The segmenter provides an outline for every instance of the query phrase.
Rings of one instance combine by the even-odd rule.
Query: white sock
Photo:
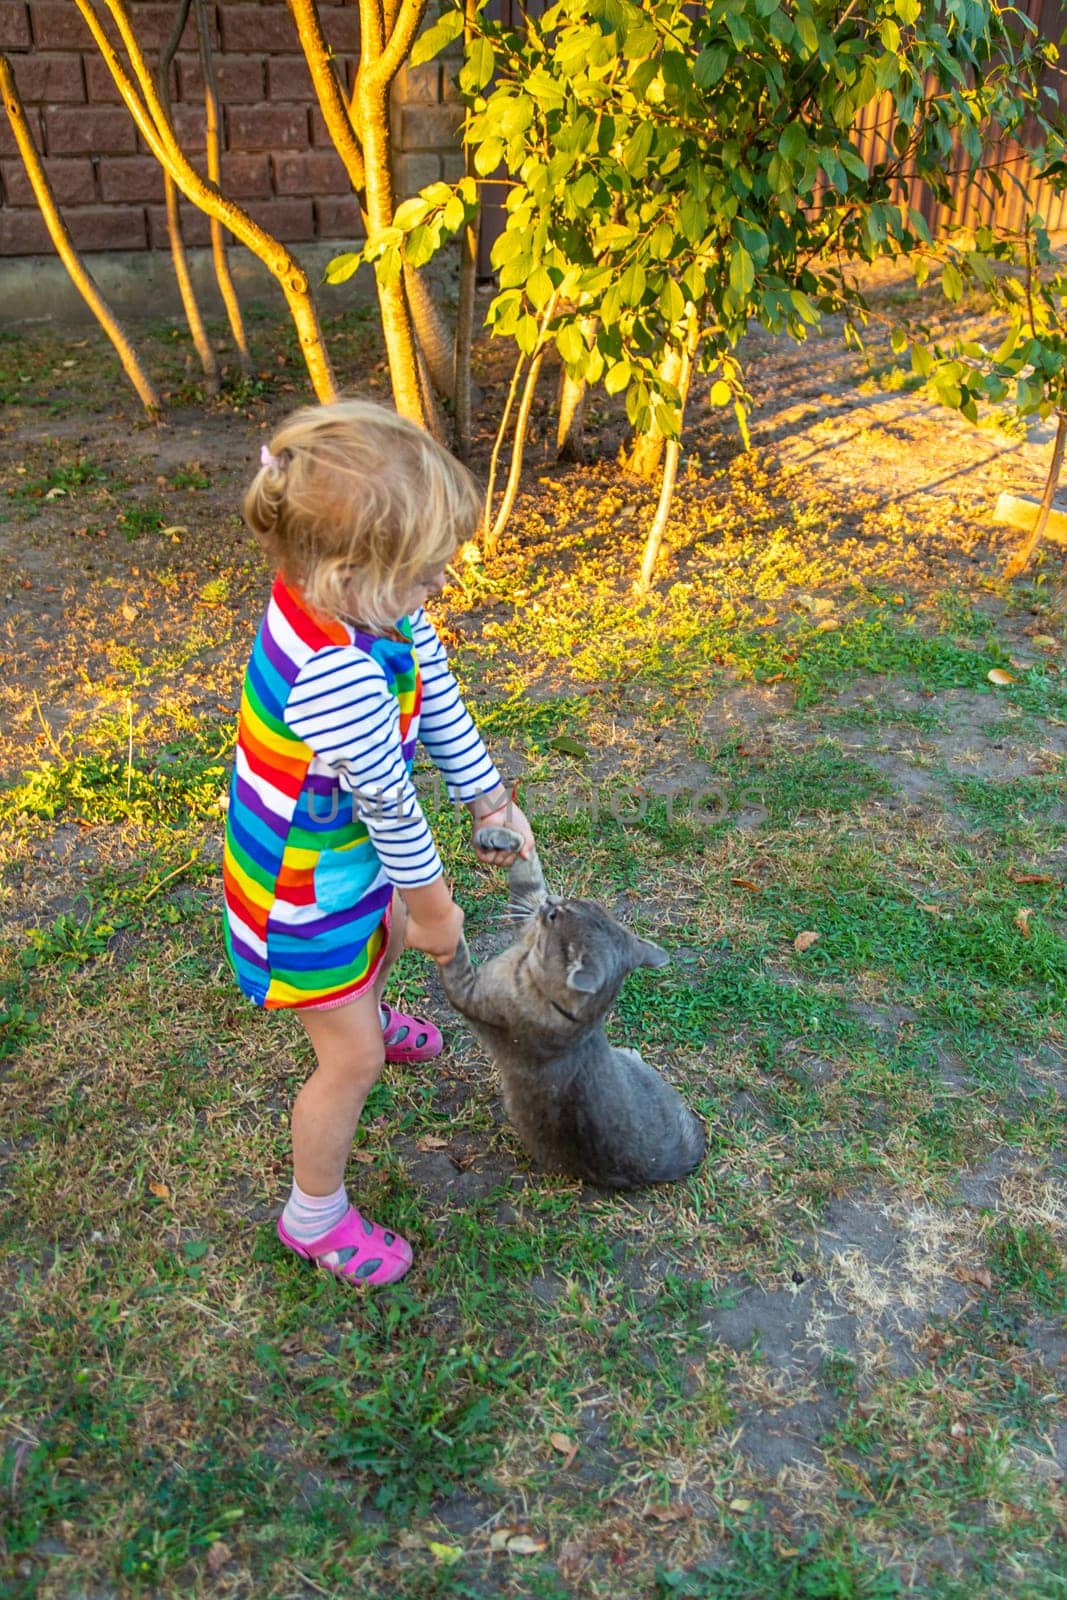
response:
[[[327,1233],[341,1221],[348,1211],[349,1203],[344,1183],[331,1195],[316,1196],[305,1193],[294,1180],[290,1197],[282,1213],[282,1222],[287,1232],[300,1243],[312,1243]]]

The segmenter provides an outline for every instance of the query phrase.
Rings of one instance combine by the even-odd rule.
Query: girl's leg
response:
[[[293,1250],[347,1280],[374,1284],[393,1282],[404,1275],[411,1263],[411,1248],[403,1238],[375,1224],[350,1205],[344,1185],[345,1168],[364,1103],[384,1064],[384,1046],[377,1000],[372,991],[346,1005],[321,1011],[306,1011],[299,1014],[315,1051],[316,1067],[294,1101],[292,1120],[294,1187],[278,1225],[279,1237]]]
[[[365,1100],[381,1073],[385,1058],[378,1005],[385,981],[403,946],[406,911],[401,897],[394,892],[390,938],[372,992],[337,1008],[298,1011],[314,1049],[318,1065],[297,1096],[292,1113],[293,1164],[296,1183],[306,1194],[317,1196],[333,1194],[343,1182],[345,1168]]]
[[[311,1195],[332,1194],[343,1182],[345,1168],[363,1106],[384,1065],[384,1050],[376,997],[367,993],[346,1005],[319,1011],[305,1011],[298,1013],[315,1051],[317,1067],[296,1097],[292,1114],[293,1172],[298,1186]]]

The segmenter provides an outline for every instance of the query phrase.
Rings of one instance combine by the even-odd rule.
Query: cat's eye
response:
[[[554,921],[558,915],[558,907],[552,906],[547,909],[546,915],[547,921]]]

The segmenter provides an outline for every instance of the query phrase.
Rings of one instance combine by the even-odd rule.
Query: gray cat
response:
[[[517,859],[509,873],[509,889],[515,910],[527,919],[520,940],[476,970],[464,940],[441,976],[447,997],[488,1050],[500,1074],[505,1109],[526,1149],[542,1165],[607,1187],[624,1188],[679,1180],[697,1168],[707,1148],[702,1125],[677,1093],[635,1050],[612,1047],[602,1025],[627,973],[641,966],[660,967],[670,959],[662,949],[633,935],[595,901],[548,897],[535,851],[528,860]],[[510,829],[490,828],[478,832],[478,843],[489,849],[515,849],[520,840]]]

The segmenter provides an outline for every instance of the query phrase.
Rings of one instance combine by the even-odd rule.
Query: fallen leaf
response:
[[[662,1505],[651,1504],[644,1511],[645,1517],[663,1523],[673,1523],[687,1520],[693,1517],[693,1509],[690,1504],[683,1502],[676,1502],[672,1504]]]
[[[1020,907],[1017,911],[1014,918],[1014,925],[1024,937],[1029,937],[1030,933],[1030,918],[1032,914],[1032,909],[1027,907]]]
[[[798,953],[802,953],[809,949],[820,937],[818,931],[808,930],[804,930],[797,934],[794,940],[794,948]]]
[[[213,1575],[217,1575],[220,1571],[231,1559],[231,1550],[224,1541],[218,1540],[211,1545],[206,1553],[205,1562],[209,1572]]]
[[[1058,881],[1053,875],[1041,873],[1020,873],[1018,874],[1009,874],[1009,879],[1017,885],[1054,883]]]
[[[733,877],[730,881],[733,886],[741,887],[752,893],[762,893],[761,885],[752,880],[739,877]]]
[[[566,1458],[563,1464],[565,1470],[570,1468],[578,1452],[579,1447],[577,1442],[567,1435],[557,1431],[550,1435],[549,1442],[553,1449],[560,1453]]]
[[[987,680],[996,685],[1006,685],[1015,682],[1013,675],[1000,668],[993,668],[987,674]]]
[[[750,1510],[752,1505],[751,1500],[740,1498],[729,1501],[729,1509],[738,1513],[744,1513]]]
[[[176,537],[189,532],[187,525],[171,525],[162,528],[160,531],[162,536],[168,536]]]
[[[796,597],[795,606],[805,610],[814,617],[825,617],[834,611],[834,602],[830,599],[814,597],[806,594],[800,594]]]
[[[137,609],[125,601],[120,608],[121,615],[127,623],[132,623],[136,618],[138,614]]]
[[[166,1183],[159,1182],[153,1182],[148,1185],[149,1192],[158,1198],[165,1200],[170,1199],[170,1190]]]
[[[416,1149],[422,1152],[446,1149],[450,1141],[447,1137],[436,1135],[426,1135],[416,1141]]]
[[[427,1546],[436,1561],[440,1564],[447,1566],[453,1565],[462,1559],[464,1552],[463,1547],[450,1545],[434,1541],[427,1541]]]
[[[512,1526],[496,1528],[490,1536],[489,1546],[491,1551],[522,1555],[538,1553],[547,1548],[547,1539],[531,1533],[528,1526]]]
[[[977,1284],[986,1289],[991,1289],[993,1285],[992,1273],[986,1268],[977,1268],[959,1267],[954,1274],[958,1281]]]
[[[54,500],[60,497],[66,497],[68,491],[58,486],[52,488],[46,492],[43,498],[49,501]]]
[[[544,1552],[547,1548],[547,1539],[543,1537],[520,1534],[507,1540],[506,1549],[509,1554],[522,1556]]]
[[[956,1439],[964,1439],[968,1437],[968,1430],[965,1425],[958,1421],[953,1423],[950,1429],[950,1435]]]
[[[1059,642],[1053,637],[1046,634],[1038,634],[1032,636],[1032,641],[1034,645],[1044,649],[1059,649]]]
[[[367,1165],[375,1164],[377,1158],[370,1152],[362,1150],[358,1150],[351,1153],[351,1158],[360,1164]]]
[[[588,750],[576,740],[566,734],[562,734],[548,741],[548,748],[573,757],[577,759],[584,759],[588,757]]]
[[[778,620],[776,612],[769,612],[755,619],[754,624],[756,626],[762,627],[774,625]]]
[[[840,625],[836,619],[828,617],[818,622],[814,631],[817,633],[825,633],[838,630]]]
[[[1029,671],[1034,663],[1014,656],[1009,656],[1010,665],[1021,671]]]

